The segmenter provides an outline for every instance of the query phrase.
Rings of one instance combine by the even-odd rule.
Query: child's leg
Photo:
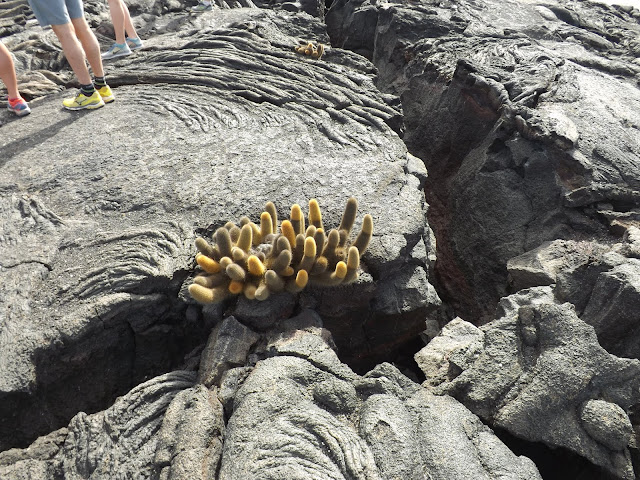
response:
[[[18,91],[17,82],[14,63],[11,55],[7,48],[0,41],[0,77],[7,89],[9,98],[16,98],[20,96]]]
[[[129,38],[139,38],[136,30],[132,22],[129,10],[124,0],[120,0],[123,9],[124,17],[124,26],[126,33]]]
[[[115,39],[116,43],[121,44],[125,44],[125,11],[123,7],[127,8],[121,0],[108,0],[109,9],[115,33]],[[127,12],[128,15],[128,9]]]

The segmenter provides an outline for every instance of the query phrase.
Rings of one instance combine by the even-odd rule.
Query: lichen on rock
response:
[[[248,299],[265,300],[273,293],[285,291],[296,293],[302,290],[309,283],[322,286],[333,286],[352,283],[357,280],[361,257],[368,247],[373,231],[373,218],[368,214],[364,216],[360,232],[352,242],[349,237],[355,221],[357,212],[357,200],[351,196],[347,202],[340,226],[325,233],[320,207],[316,199],[309,200],[308,227],[300,206],[295,203],[291,208],[290,218],[284,220],[278,226],[277,209],[271,201],[267,203],[261,215],[259,226],[246,217],[241,218],[240,225],[230,222],[216,230],[213,236],[214,246],[200,236],[194,243],[199,251],[195,260],[202,270],[189,287],[189,294],[200,303],[217,303],[232,295],[244,294]]]

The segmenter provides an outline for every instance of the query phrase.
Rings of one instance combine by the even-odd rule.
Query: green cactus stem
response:
[[[189,286],[189,292],[192,298],[199,302],[204,304],[213,303],[218,303],[222,301],[227,297],[229,293],[227,287],[222,287],[208,288],[197,284],[193,284]]]
[[[321,211],[317,200],[312,198],[309,202],[309,223],[318,228],[323,228]]]
[[[280,276],[273,270],[268,270],[265,274],[265,282],[271,292],[279,292],[284,290],[285,286],[285,280]]]
[[[315,240],[311,237],[306,237],[304,245],[304,252],[303,257],[299,265],[299,270],[306,270],[308,273],[314,264],[317,250]]]
[[[278,274],[284,276],[291,276],[294,272],[290,266],[292,258],[292,254],[291,250],[285,249],[280,252],[278,256],[273,262],[270,266],[270,269],[274,271]]]
[[[194,283],[200,285],[204,287],[210,288],[222,285],[226,285],[229,281],[229,279],[224,273],[220,272],[220,273],[208,275],[199,275],[194,278]]]
[[[358,275],[358,271],[360,264],[360,254],[358,248],[354,246],[351,246],[348,251],[346,266],[347,266],[347,270],[346,274],[344,278],[344,283],[352,283],[357,279]]]
[[[246,275],[245,271],[239,264],[233,263],[226,268],[225,272],[228,277],[232,280],[240,282],[244,282]]]
[[[202,237],[198,237],[195,241],[195,245],[199,252],[213,259],[219,259],[220,255],[218,249],[212,246]]]
[[[267,212],[263,212],[261,215],[260,224],[260,233],[261,237],[264,241],[267,236],[273,234],[273,227],[271,215]]]
[[[249,252],[252,245],[253,239],[253,230],[250,224],[245,224],[242,228],[238,237],[236,246],[241,249],[245,252]]]
[[[226,228],[222,227],[217,229],[214,235],[214,239],[215,241],[221,256],[224,257],[230,257],[231,255],[232,241],[229,232]]]
[[[291,212],[290,217],[293,228],[296,235],[305,233],[305,223],[304,216],[302,212],[301,208],[298,204],[294,204],[291,208]]]
[[[277,230],[277,211],[275,206],[273,202],[270,201],[266,203],[265,207],[265,211],[270,214],[272,222],[272,232],[276,232]]]
[[[353,244],[353,246],[357,248],[361,255],[365,252],[368,247],[370,241],[372,237],[373,227],[373,220],[371,215],[368,214],[364,216],[362,225],[361,230]]]
[[[267,285],[265,280],[263,278],[263,280],[258,286],[255,292],[255,299],[262,301],[266,300],[270,295],[270,291]]]
[[[338,230],[344,230],[347,232],[351,231],[355,222],[357,211],[358,206],[357,201],[354,197],[350,197],[347,202]]]

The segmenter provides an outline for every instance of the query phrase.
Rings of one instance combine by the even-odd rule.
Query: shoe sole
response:
[[[8,110],[16,115],[16,116],[21,117],[25,116],[31,113],[31,110],[29,109],[20,110],[16,110],[9,108],[8,109]]]
[[[138,50],[143,48],[143,45],[137,46],[133,46],[129,45],[130,50],[133,51]]]
[[[106,104],[111,103],[115,101],[115,97],[112,95],[113,96],[103,97],[102,98],[103,102]]]
[[[102,60],[108,60],[122,57],[126,56],[131,55],[131,52],[127,53],[122,53],[113,55],[105,56],[101,56]]]
[[[104,106],[105,105],[104,100],[102,103],[98,104],[93,104],[84,106],[74,107],[69,107],[65,105],[63,105],[64,108],[68,110],[74,111],[86,109],[91,110],[100,108]]]

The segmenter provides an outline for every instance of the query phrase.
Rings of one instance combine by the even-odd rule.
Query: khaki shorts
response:
[[[82,0],[28,0],[31,7],[40,25],[43,27],[51,25],[61,25],[70,23],[71,19],[80,18],[84,16],[83,4]]]

